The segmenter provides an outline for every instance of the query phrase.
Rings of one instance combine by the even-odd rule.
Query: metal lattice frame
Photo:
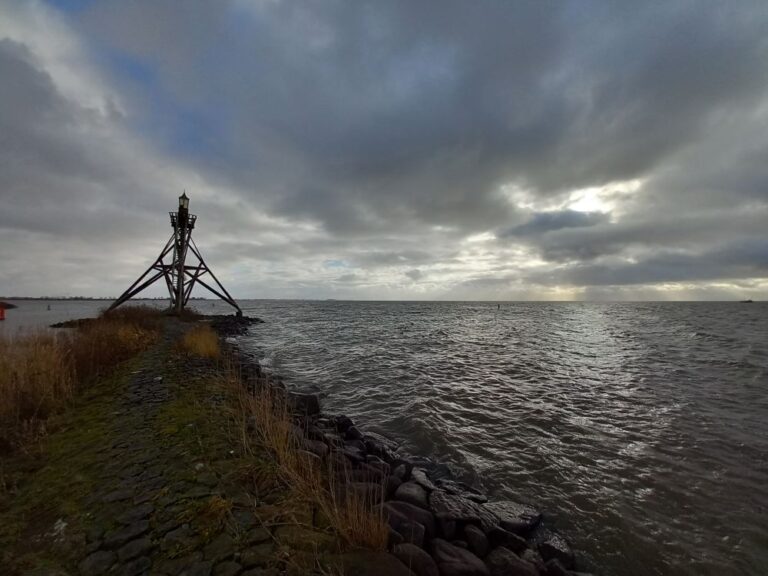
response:
[[[199,284],[237,310],[238,314],[242,313],[239,306],[206,264],[191,236],[196,219],[195,215],[188,215],[180,208],[179,212],[170,214],[174,232],[153,264],[117,299],[111,304],[108,310],[113,310],[162,278],[164,279],[169,292],[172,309],[181,312],[190,299],[194,286]],[[197,265],[191,265],[186,262],[189,251],[197,260]],[[207,283],[201,278],[207,274],[211,277]],[[171,262],[166,262],[166,258],[172,254]]]

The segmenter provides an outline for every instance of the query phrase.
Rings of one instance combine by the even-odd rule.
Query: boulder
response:
[[[543,573],[547,576],[571,576],[571,574],[557,559],[553,558],[546,562]]]
[[[421,548],[412,544],[406,543],[394,547],[393,554],[417,576],[440,576],[437,565],[430,555]]]
[[[432,556],[438,567],[441,576],[490,576],[489,568],[484,564],[482,560],[467,550],[463,548],[456,546],[440,538],[436,538],[432,541],[431,548]]]
[[[558,534],[548,530],[542,529],[538,530],[534,539],[537,545],[538,550],[545,563],[552,559],[556,559],[560,561],[565,568],[569,570],[574,567],[574,554],[569,544],[563,537]]]
[[[322,441],[303,438],[300,445],[303,450],[307,451],[316,455],[321,459],[326,457],[329,453],[329,447]]]
[[[442,478],[435,481],[434,484],[438,487],[452,494],[458,494],[477,503],[484,503],[488,501],[487,497],[483,494],[474,489],[465,483],[451,479],[446,478]]]
[[[364,437],[362,433],[356,426],[351,426],[346,430],[345,434],[345,438],[349,440],[360,440]]]
[[[398,478],[402,481],[406,481],[408,479],[409,475],[407,464],[403,463],[396,465],[393,469],[392,475]]]
[[[432,491],[429,498],[430,508],[437,518],[462,522],[479,523],[487,531],[498,524],[496,516],[478,504],[460,495],[451,494],[441,489],[437,489]]]
[[[292,392],[288,392],[288,399],[295,412],[309,416],[320,414],[320,403],[319,396],[315,394],[311,394]]]
[[[481,529],[474,525],[469,524],[464,527],[464,534],[465,538],[469,545],[469,549],[480,558],[482,558],[486,556],[489,550],[489,545],[487,537]]]
[[[487,533],[490,547],[494,548],[499,546],[503,546],[517,553],[521,553],[528,546],[525,540],[516,534],[509,532],[500,527],[495,527]]]
[[[441,519],[437,519],[437,528],[439,533],[442,538],[450,541],[455,539],[457,537],[458,527],[456,521],[452,520]]]
[[[387,476],[386,481],[386,494],[387,498],[391,498],[395,493],[398,488],[402,482],[398,477],[394,476]]]
[[[539,523],[541,519],[541,513],[531,506],[508,500],[496,502],[486,503],[482,506],[498,517],[500,526],[506,530],[522,536],[529,534]]]
[[[354,425],[353,421],[348,417],[344,415],[340,415],[335,418],[335,425],[337,430],[342,433],[346,432],[348,429]]]
[[[537,568],[532,564],[522,559],[516,554],[510,550],[504,547],[497,547],[489,553],[485,560],[491,576],[540,576]]]
[[[424,526],[426,539],[432,539],[435,535],[435,520],[433,514],[429,511],[405,502],[399,501],[389,501],[384,504],[383,511],[389,517],[393,515],[399,515],[413,522],[416,522]]]
[[[411,480],[419,484],[427,490],[431,491],[436,489],[436,487],[431,481],[428,477],[426,471],[421,468],[413,467],[410,472]]]
[[[424,543],[425,529],[423,525],[417,522],[414,522],[404,518],[399,519],[395,519],[394,522],[396,526],[395,530],[400,534],[403,542],[412,544],[423,548]]]
[[[397,500],[403,501],[425,509],[429,509],[428,496],[427,491],[420,485],[418,483],[409,481],[402,484],[396,490],[394,497]]]

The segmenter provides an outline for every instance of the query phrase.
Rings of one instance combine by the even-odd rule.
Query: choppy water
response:
[[[241,344],[264,364],[282,373],[291,386],[322,392],[327,411],[348,414],[363,426],[397,439],[407,452],[451,464],[460,478],[477,483],[493,498],[507,497],[536,504],[552,517],[590,566],[605,574],[768,575],[768,304],[695,303],[632,304],[556,303],[414,303],[243,301],[245,311],[267,322],[253,327]],[[204,312],[224,311],[224,307],[205,305]]]
[[[532,502],[549,512],[589,563],[607,574],[768,574],[768,305],[727,303],[600,304],[586,303],[529,304],[451,303],[252,302],[247,308],[268,323],[254,327],[246,345],[264,361],[286,375],[289,384],[322,392],[328,411],[348,414],[369,427],[399,440],[407,451],[454,464],[458,474],[483,486],[490,495]]]

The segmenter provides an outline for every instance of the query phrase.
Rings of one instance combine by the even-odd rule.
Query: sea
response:
[[[362,429],[381,433],[398,442],[401,452],[426,461],[483,490],[492,500],[507,499],[533,504],[571,543],[583,568],[604,575],[768,575],[768,303],[395,302],[247,300],[240,302],[245,314],[265,320],[237,339],[241,350],[284,379],[289,388],[321,394],[325,412],[350,415]],[[5,336],[71,318],[95,315],[105,302],[17,301],[0,328]],[[221,302],[199,301],[194,304],[201,313],[224,313],[228,307]]]

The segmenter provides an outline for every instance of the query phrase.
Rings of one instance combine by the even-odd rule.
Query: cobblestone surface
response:
[[[4,532],[0,528],[0,544],[7,546],[1,561],[10,568],[2,574],[117,575],[214,575],[310,573],[304,547],[312,546],[310,538],[299,551],[280,543],[275,532],[291,518],[312,516],[312,510],[287,497],[267,459],[241,453],[236,420],[232,417],[226,388],[213,384],[211,365],[177,354],[175,345],[185,326],[169,322],[161,342],[141,355],[111,386],[93,393],[86,403],[72,408],[70,417],[63,420],[63,431],[50,434],[49,461],[16,487],[16,497],[0,502],[0,524],[7,523]],[[316,531],[324,546],[334,538]],[[59,477],[72,475],[70,483]]]

